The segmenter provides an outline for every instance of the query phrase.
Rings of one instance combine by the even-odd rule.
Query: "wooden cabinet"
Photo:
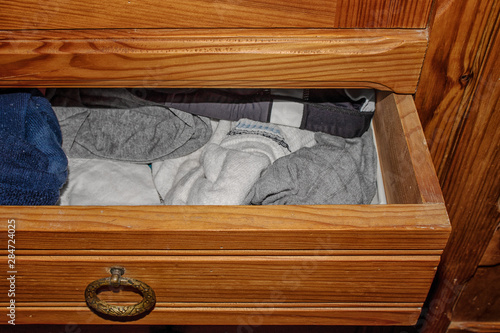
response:
[[[416,322],[451,230],[442,196],[411,94],[415,91],[427,45],[426,23],[431,1],[334,1],[292,2],[192,1],[168,5],[158,1],[119,1],[75,3],[56,1],[51,9],[26,1],[0,5],[0,86],[56,86],[233,87],[371,87],[379,90],[374,126],[388,205],[294,206],[224,206],[0,207],[2,243],[7,243],[7,221],[16,221],[16,323],[143,324],[243,324],[258,321],[262,324],[408,325]],[[132,320],[114,319],[96,314],[85,305],[84,290],[93,280],[109,277],[112,266],[124,267],[126,277],[142,280],[156,292],[156,306],[148,314]],[[125,292],[103,296],[108,302],[127,305],[141,298]],[[8,297],[0,296],[3,316],[7,313]],[[9,288],[9,281],[3,278],[0,288]]]

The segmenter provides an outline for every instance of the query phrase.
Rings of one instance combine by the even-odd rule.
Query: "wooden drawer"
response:
[[[138,324],[223,324],[246,325],[286,324],[377,325],[415,324],[449,235],[450,227],[442,197],[411,96],[382,92],[378,96],[374,124],[388,205],[290,206],[189,206],[45,207],[0,207],[1,241],[7,245],[7,221],[15,220],[15,278],[16,323],[47,323],[112,324],[117,322],[93,313],[85,304],[84,291],[87,285],[96,279],[109,277],[109,269],[114,266],[125,267],[125,276],[146,282],[156,293],[156,306],[147,315],[119,322]],[[126,304],[137,302],[141,299],[129,292],[101,296],[111,303]],[[0,298],[4,317],[8,312],[7,305],[11,298],[4,292]],[[1,279],[0,288],[9,291],[10,281]]]
[[[297,0],[228,1],[206,0],[165,1],[153,0],[109,0],[105,1],[93,0],[78,2],[67,0],[52,0],[50,6],[37,0],[4,1],[0,5],[0,30],[35,29],[90,29],[131,28],[342,28],[422,28],[426,26],[432,0],[311,0],[307,1]]]
[[[236,324],[235,317],[225,315],[233,311],[243,316],[257,313],[265,307],[266,323],[297,324],[306,322],[312,324],[338,323],[353,324],[352,318],[339,318],[339,314],[331,316],[336,310],[349,316],[357,315],[361,318],[373,310],[381,318],[369,318],[359,324],[378,324],[382,325],[414,322],[418,313],[415,309],[421,305],[433,277],[437,256],[429,255],[374,256],[358,255],[324,255],[304,252],[304,254],[232,255],[198,255],[194,253],[182,255],[130,256],[20,256],[17,268],[19,272],[33,272],[34,274],[19,275],[16,298],[19,302],[19,322],[47,322],[47,318],[31,319],[35,308],[44,312],[49,310],[63,313],[69,307],[81,312],[70,320],[94,324],[105,323],[106,319],[85,311],[84,290],[90,282],[110,275],[106,268],[118,265],[125,267],[125,275],[146,282],[155,291],[157,302],[154,310],[145,317],[129,323],[169,324]],[[140,297],[130,292],[110,293],[100,297],[112,304],[127,304],[140,301]],[[179,316],[178,311],[195,314],[202,317],[189,319]],[[279,311],[282,318],[274,318],[274,311]],[[57,283],[44,283],[52,280]],[[222,310],[224,315],[217,314]]]

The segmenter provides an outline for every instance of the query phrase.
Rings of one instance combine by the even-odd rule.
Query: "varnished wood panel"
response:
[[[348,29],[332,30],[241,30],[227,29],[205,30],[133,30],[30,31],[0,32],[0,87],[22,86],[95,87],[117,86],[164,87],[306,87],[368,87],[405,93],[413,93],[416,88],[427,44],[427,32],[420,30],[352,30]]]
[[[332,332],[339,333],[400,333],[404,332],[411,333],[418,333],[413,327],[407,326],[366,326],[362,327],[356,326],[304,325],[264,325],[252,322],[252,324],[248,323],[240,323],[240,325],[191,325],[155,326],[148,326],[128,325],[125,327],[122,325],[111,326],[113,325],[74,325],[70,324],[64,325],[19,325],[10,327],[6,325],[0,325],[0,329],[4,333],[32,333],[35,329],[37,333],[144,333],[244,333],[332,333]],[[249,324],[246,328],[241,326]]]
[[[404,331],[408,333],[416,333],[416,330],[408,326],[366,326],[362,327],[356,326],[304,325],[264,325],[256,323],[248,324],[248,328],[240,327],[247,324],[240,323],[240,325],[177,325],[167,326],[159,325],[149,326],[129,325],[125,326],[121,325],[75,325],[71,324],[63,325],[21,325],[15,326],[9,325],[0,325],[0,329],[4,333],[31,333],[35,331],[38,333],[203,333],[298,333],[302,333],[306,332],[311,333],[374,333],[400,333]]]
[[[317,308],[321,307],[342,308],[373,308],[375,304],[377,308],[395,308],[395,303],[385,303],[379,302],[375,303],[369,302],[311,302],[305,303],[293,302],[283,304],[283,307],[291,308]],[[243,309],[250,307],[262,307],[270,305],[271,303],[240,302],[236,303],[204,302],[155,302],[157,308],[186,308],[209,307],[227,307]],[[142,299],[141,295],[134,293],[130,290],[120,291],[116,294],[109,290],[105,290],[99,293],[99,298],[103,300],[110,300],[110,303],[123,304],[133,304],[138,300]],[[87,307],[86,303],[83,301],[71,302],[23,302],[22,307]],[[404,303],[398,303],[396,307],[407,308],[412,308],[420,306],[420,303],[402,302]],[[0,303],[0,307],[8,304],[6,303]],[[123,292],[123,295],[118,295]]]
[[[169,333],[169,331],[165,331],[162,329],[169,329],[165,327],[156,327],[141,325],[136,325],[132,324],[125,327],[118,325],[80,325],[74,324],[74,321],[67,321],[65,323],[58,325],[43,324],[37,325],[20,325],[0,324],[0,331],[3,333],[34,333],[32,332],[41,333],[161,333]],[[26,314],[26,311],[22,311],[28,316],[33,314]],[[400,333],[398,332],[386,332],[389,333]],[[182,332],[174,332],[177,333],[184,333]],[[342,332],[345,333],[351,333],[349,332]]]
[[[500,264],[500,223],[496,229],[494,234],[483,256],[479,265],[482,266],[492,266]],[[500,210],[500,206],[498,209]]]
[[[449,232],[449,223],[442,203],[429,205],[301,206],[165,206],[51,207],[0,207],[0,220],[16,219],[16,249],[23,250],[31,249],[48,250],[52,249],[81,250],[87,249],[176,250],[339,250],[359,249],[363,250],[414,249],[441,250],[446,243]],[[6,223],[0,226],[0,239],[7,239]]]
[[[443,180],[449,167],[450,161],[463,125],[463,121],[474,89],[474,82],[477,82],[485,46],[488,44],[488,32],[485,37],[484,34],[488,21],[495,20],[498,14],[492,7],[495,0],[437,0],[434,6],[434,15],[430,27],[430,41],[422,71],[420,83],[415,97],[415,101],[436,169],[438,177]],[[487,43],[480,53],[482,43]]]
[[[449,333],[494,333],[500,331],[500,321],[493,322],[452,322],[449,327],[447,331]]]
[[[355,1],[349,0],[337,0],[336,23],[335,27],[343,27],[354,28],[358,27],[369,28],[381,28],[379,27],[394,28],[404,27],[411,28],[426,28],[432,1],[426,1],[383,0],[375,1],[357,0]]]
[[[18,256],[16,260],[16,305],[21,306],[27,302],[84,302],[84,292],[87,285],[95,280],[110,276],[108,269],[113,266],[125,267],[125,276],[145,282],[155,291],[157,302],[206,303],[275,303],[284,306],[289,303],[322,303],[325,308],[329,302],[341,308],[341,303],[384,303],[414,303],[421,305],[432,280],[439,260],[439,256],[354,256],[348,257],[318,256],[184,256],[162,257],[102,256]],[[108,299],[138,302],[129,295],[122,296],[118,293],[108,295]],[[3,279],[0,283],[0,287],[7,291],[10,281]],[[6,292],[0,299],[4,302],[9,300]]]
[[[361,333],[401,333],[405,331],[408,333],[416,333],[416,330],[408,326],[352,326],[335,326],[323,325],[319,326],[305,325],[284,326],[268,325],[251,325],[248,331],[252,330],[252,333],[326,333]],[[205,333],[250,333],[237,326],[206,326],[202,327],[194,325],[177,325],[172,328],[177,333],[198,333],[203,331]]]
[[[497,322],[497,328],[500,328],[500,266],[494,266],[490,267],[480,267],[472,279],[467,284],[464,288],[457,303],[456,304],[452,316],[452,326],[456,327],[465,326],[474,326],[472,323],[477,322],[476,326],[481,326],[481,323],[487,324]]]
[[[127,325],[147,324],[152,325],[237,325],[235,332],[243,332],[257,328],[261,325],[412,325],[417,320],[420,308],[389,308],[365,307],[343,308],[287,308],[264,303],[263,307],[249,308],[245,309],[228,307],[224,308],[199,307],[195,308],[157,308],[147,316],[137,321],[114,322],[101,318],[84,307],[17,307],[17,322],[35,324],[60,324],[81,322],[92,325],[110,325],[114,324]],[[206,332],[202,327],[199,332]],[[127,332],[124,326],[122,332]]]
[[[500,130],[500,115],[498,111],[500,107],[500,68],[497,63],[500,56],[500,22],[498,18],[500,11],[500,1],[438,1],[438,6],[442,11],[432,26],[446,39],[451,37],[463,40],[452,44],[457,53],[453,55],[449,69],[444,66],[439,80],[449,80],[457,68],[473,68],[473,73],[467,85],[468,91],[461,102],[466,107],[456,116],[457,104],[448,102],[448,98],[455,98],[457,92],[451,93],[448,89],[432,97],[442,98],[441,111],[449,110],[451,119],[459,124],[459,136],[446,137],[443,142],[434,141],[433,144],[446,145],[451,144],[455,147],[446,160],[446,172],[440,174],[440,180],[452,227],[452,232],[449,243],[442,256],[442,264],[436,275],[435,289],[432,291],[422,333],[445,332],[450,322],[450,318],[454,305],[466,283],[471,279],[491,238],[500,221],[500,212],[498,208],[498,196],[500,192]],[[459,35],[449,35],[450,28],[442,28],[447,20],[460,27]],[[469,7],[490,8],[485,12],[479,11],[471,17]],[[440,55],[430,55],[429,61],[448,61]],[[439,121],[435,122],[426,131],[439,128]],[[436,46],[442,52],[451,49],[440,47],[438,40]],[[469,54],[474,46],[478,52]],[[432,85],[434,81],[422,81]],[[448,126],[444,118],[442,126]],[[479,47],[473,45],[480,40]],[[444,114],[434,114],[438,118]]]
[[[82,249],[69,251],[61,249],[27,250],[19,249],[15,251],[19,255],[33,256],[31,255],[46,255],[50,256],[59,255],[67,255],[84,256],[101,255],[103,254],[117,256],[123,256],[127,255],[134,256],[188,256],[207,255],[216,256],[220,255],[239,256],[247,256],[251,255],[258,256],[354,256],[370,255],[383,256],[416,256],[420,255],[429,256],[440,256],[443,251],[438,249],[430,250],[426,249],[416,250],[401,249],[397,250],[365,249],[337,250],[327,250],[323,249],[309,250],[230,250],[226,249],[210,250],[152,250],[148,249],[136,250],[127,249],[125,250],[107,249],[104,251],[96,249]],[[8,250],[2,250],[0,255],[8,256]]]
[[[380,164],[383,170],[383,180],[388,203],[397,203],[401,204],[418,202],[423,203],[442,203],[443,200],[437,177],[430,157],[413,101],[411,96],[380,93],[377,97],[377,110],[374,121],[374,129],[379,147]]]
[[[308,1],[294,0],[267,0],[229,1],[204,0],[165,1],[155,0],[129,1],[109,0],[105,1],[93,0],[78,2],[67,0],[53,0],[50,7],[37,0],[20,0],[0,3],[0,29],[98,29],[123,28],[281,28],[425,28],[432,0],[312,0]]]

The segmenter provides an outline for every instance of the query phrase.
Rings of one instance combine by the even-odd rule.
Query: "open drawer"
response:
[[[374,325],[410,325],[416,322],[434,276],[441,254],[449,235],[450,227],[438,182],[411,96],[379,92],[374,127],[387,201],[387,205],[222,206],[0,207],[2,244],[15,238],[15,256],[7,274],[15,279],[1,279],[1,290],[15,289],[15,297],[4,293],[0,298],[2,316],[8,314],[11,300],[15,299],[15,324],[29,323],[132,324],[203,324],[260,325],[283,324]],[[148,287],[139,287],[148,303],[129,290],[116,293],[104,292],[98,296],[109,304],[127,307],[138,302],[152,304],[145,313],[124,318],[98,313],[87,306],[85,289],[94,281],[109,277],[112,267],[124,268],[123,277],[143,281]],[[155,291],[156,301],[152,303],[149,288]],[[5,261],[9,254],[4,250]]]

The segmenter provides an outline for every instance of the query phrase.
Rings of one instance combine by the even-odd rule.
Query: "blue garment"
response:
[[[60,189],[67,179],[67,159],[61,147],[62,137],[58,121],[48,100],[36,89],[29,89],[20,91],[3,91],[0,95],[0,205],[52,205],[57,203]]]

